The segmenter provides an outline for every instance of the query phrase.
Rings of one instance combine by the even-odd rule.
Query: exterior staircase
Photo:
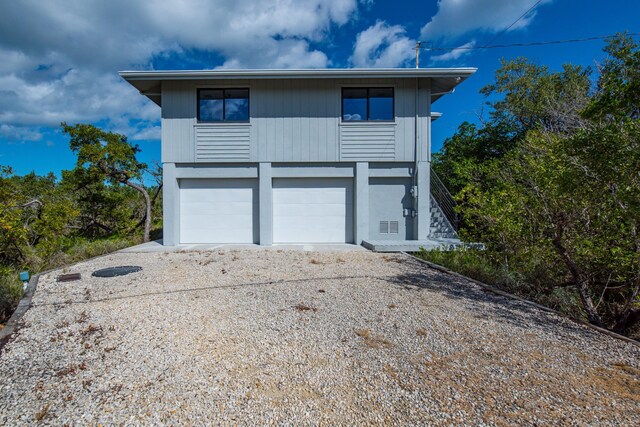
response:
[[[432,194],[431,198],[430,213],[430,232],[429,237],[435,239],[458,239],[458,235],[454,227],[447,218]]]
[[[457,229],[458,225],[458,215],[455,208],[457,204],[444,184],[432,168],[430,171],[430,184],[431,188],[430,205],[430,233],[429,237],[433,239],[458,239]]]

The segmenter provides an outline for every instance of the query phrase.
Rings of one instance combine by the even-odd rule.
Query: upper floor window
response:
[[[198,89],[198,111],[197,113],[199,122],[249,122],[249,89]]]
[[[394,121],[394,88],[342,88],[342,121]]]

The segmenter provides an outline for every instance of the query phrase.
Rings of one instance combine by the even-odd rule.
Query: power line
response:
[[[499,48],[518,47],[537,46],[570,43],[585,42],[590,41],[607,39],[616,36],[614,35],[607,35],[605,36],[597,36],[575,39],[569,39],[549,41],[532,42],[496,45],[473,46],[447,47],[437,47],[429,46],[421,47],[421,49],[436,51],[468,50],[475,50]],[[629,36],[640,36],[640,33],[624,33]],[[419,42],[422,44],[427,42]]]
[[[534,4],[510,25],[498,34],[482,47],[486,47],[485,48],[489,46],[496,40],[509,30],[518,22],[524,17],[528,14],[536,7],[540,4],[542,0],[539,0]]]

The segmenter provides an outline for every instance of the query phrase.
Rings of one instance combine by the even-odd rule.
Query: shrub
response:
[[[0,323],[5,323],[11,315],[17,306],[23,294],[23,286],[19,279],[17,272],[4,268],[0,267]]]
[[[117,237],[95,240],[90,240],[82,238],[77,238],[69,241],[64,249],[57,252],[51,257],[45,260],[40,258],[37,260],[32,260],[34,266],[39,271],[56,268],[76,263],[83,260],[107,254],[113,252],[141,243],[142,240],[140,236],[134,236],[130,237]]]
[[[498,254],[488,250],[462,249],[451,251],[428,251],[421,249],[416,255],[422,259],[445,267],[460,274],[536,302],[562,312],[575,318],[586,319],[575,287],[569,286],[557,286],[562,282],[562,278],[555,275],[556,270],[553,266],[546,264],[539,258],[533,257],[525,263],[521,261],[518,265],[512,266]]]

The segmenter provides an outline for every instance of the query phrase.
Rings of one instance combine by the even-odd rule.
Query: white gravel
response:
[[[483,291],[474,284],[431,270],[404,256],[357,252],[323,253],[275,250],[223,250],[206,252],[143,254],[119,253],[75,265],[67,271],[83,273],[81,282],[55,283],[59,271],[42,276],[23,327],[0,355],[0,423],[7,425],[355,425],[640,425],[640,349],[559,317]],[[100,267],[140,264],[144,271],[117,278],[94,278],[89,274]]]

